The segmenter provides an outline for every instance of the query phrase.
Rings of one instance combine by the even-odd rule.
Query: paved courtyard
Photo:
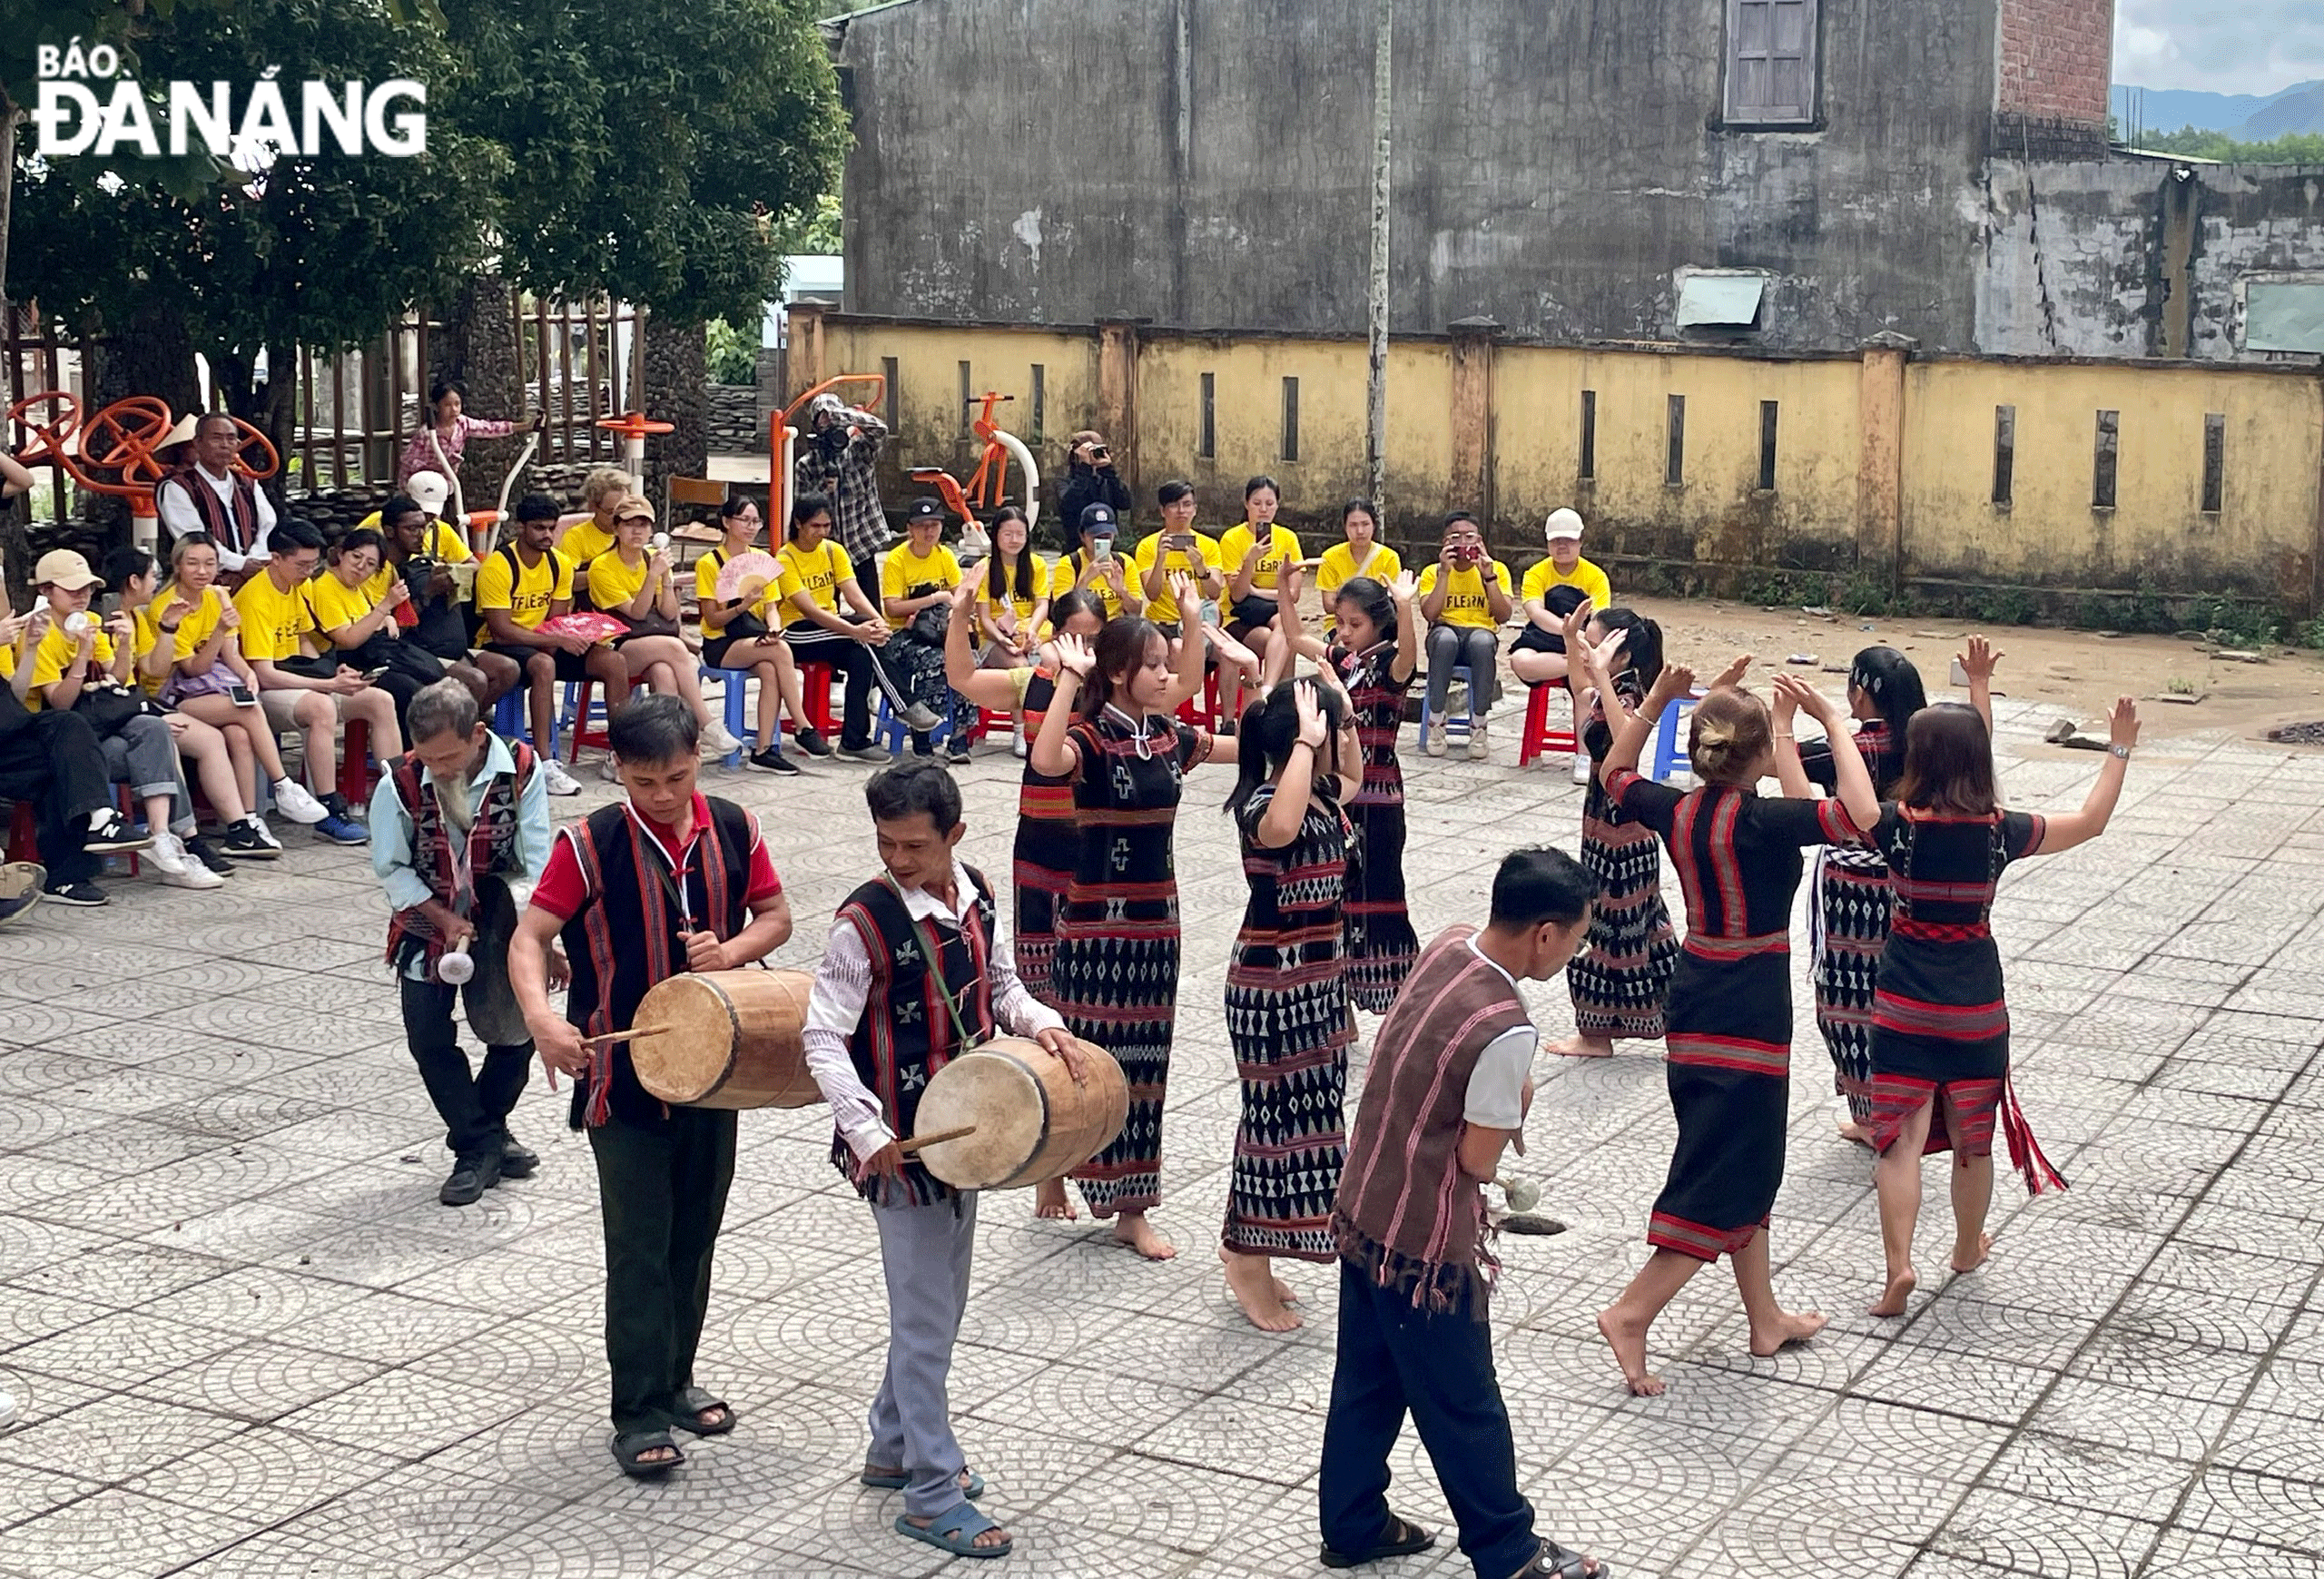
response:
[[[885,1328],[869,1213],[827,1167],[823,1110],[747,1113],[701,1374],[743,1416],[665,1485],[626,1483],[606,1456],[594,1170],[538,1078],[516,1120],[544,1167],[463,1211],[435,1204],[448,1159],[401,1039],[367,856],[291,835],[290,857],[203,895],[119,880],[111,909],[41,912],[0,936],[0,1375],[25,1417],[0,1436],[0,1571],[21,1579],[76,1575],[916,1575],[948,1564],[889,1532],[901,1498],[855,1484]],[[1673,1132],[1654,1055],[1540,1064],[1528,1171],[1570,1232],[1502,1241],[1508,1267],[1492,1319],[1523,1484],[1547,1531],[1633,1575],[1952,1579],[2324,1575],[2324,756],[2194,737],[2144,747],[2112,834],[2079,853],[2014,870],[1996,919],[2009,972],[2020,1095],[2072,1191],[2032,1203],[2004,1178],[1988,1268],[1924,1290],[1900,1321],[1865,1317],[1881,1264],[1866,1155],[1833,1137],[1827,1059],[1801,1005],[1789,1169],[1773,1227],[1779,1292],[1835,1317],[1813,1346],[1755,1362],[1726,1273],[1698,1278],[1656,1331],[1667,1396],[1629,1399],[1590,1321],[1634,1270]],[[1214,1255],[1237,1102],[1220,997],[1243,889],[1214,768],[1197,777],[1178,839],[1187,942],[1159,1219],[1184,1252],[1167,1267],[1140,1263],[1088,1225],[1035,1224],[1028,1191],[989,1197],[953,1392],[963,1441],[1019,1546],[1001,1573],[1219,1579],[1315,1574],[1315,1474],[1332,1360],[1332,1278],[1294,1268],[1310,1325],[1285,1337],[1249,1329],[1226,1299]],[[1413,755],[1410,877],[1421,932],[1478,914],[1493,858],[1513,843],[1574,840],[1580,794],[1563,775]],[[811,966],[833,905],[876,863],[853,767],[827,765],[796,780],[714,772],[711,786],[759,809],[801,924],[777,963]],[[2003,704],[2006,794],[2030,809],[2077,804],[2099,759],[2038,744],[2050,713]],[[971,860],[1006,872],[1017,764],[995,748],[970,767]],[[1393,1495],[1401,1512],[1447,1525],[1425,1459],[1408,1438]],[[1434,1554],[1374,1570],[1393,1579],[1468,1572],[1447,1535]],[[1561,982],[1531,992],[1545,1032],[1571,1027]],[[1934,1169],[1924,1273],[1949,1231]]]

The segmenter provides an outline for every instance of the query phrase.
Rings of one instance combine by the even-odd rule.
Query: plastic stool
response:
[[[1203,687],[1198,705],[1196,697],[1190,696],[1179,705],[1176,716],[1184,722],[1216,731],[1219,717],[1219,691],[1216,667],[1206,667],[1203,678]]]
[[[1575,734],[1569,730],[1553,730],[1548,727],[1549,713],[1553,693],[1567,693],[1566,686],[1551,681],[1531,686],[1518,762],[1520,767],[1527,766],[1539,757],[1551,751],[1579,754],[1579,745]]]
[[[520,680],[519,685],[500,697],[495,704],[492,720],[492,730],[505,738],[527,737],[528,725],[526,721],[529,687]]]
[[[350,720],[343,725],[337,789],[352,808],[359,811],[368,804],[372,784],[369,726],[363,720]]]
[[[39,863],[37,834],[38,818],[34,804],[28,801],[17,801],[15,805],[7,843],[6,858],[11,863]]]
[[[1690,757],[1680,745],[1679,726],[1682,715],[1701,699],[1701,692],[1679,699],[1662,711],[1653,746],[1650,777],[1657,782],[1666,782],[1677,772],[1691,773]]]
[[[803,685],[803,699],[807,715],[803,723],[826,736],[835,736],[839,732],[839,725],[832,709],[832,696],[836,678],[834,667],[828,663],[801,660],[798,665]]]
[[[872,739],[893,755],[901,756],[906,748],[909,731],[901,719],[895,715],[886,694],[882,690],[872,726]],[[940,715],[939,721],[928,733],[932,751],[948,744],[950,730],[950,715]]]
[[[1452,669],[1452,677],[1465,685],[1464,712],[1457,716],[1448,715],[1445,721],[1448,744],[1456,739],[1465,741],[1470,735],[1476,721],[1475,691],[1473,677],[1467,664],[1458,664]],[[1422,687],[1422,707],[1420,720],[1421,739],[1424,747],[1431,718],[1427,687]]]
[[[593,730],[589,725],[593,715],[602,718],[606,715],[596,701],[596,683],[594,678],[585,678],[579,682],[566,682],[565,720],[561,727],[568,733],[567,763],[577,765],[582,749],[592,746],[610,751],[606,729],[602,723]],[[633,690],[639,688],[633,682]]]
[[[721,683],[724,695],[724,727],[739,742],[749,743],[755,736],[746,725],[747,688],[752,671],[704,666],[698,672],[702,681],[715,679]],[[723,759],[724,765],[732,768],[739,766],[745,753],[746,745],[740,745]]]

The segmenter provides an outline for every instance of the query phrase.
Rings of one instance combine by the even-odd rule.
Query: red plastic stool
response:
[[[364,720],[350,720],[344,723],[340,745],[337,789],[353,809],[359,811],[368,805],[372,782],[369,726]]]
[[[1521,767],[1529,765],[1537,758],[1553,750],[1579,755],[1577,737],[1571,730],[1553,730],[1548,727],[1551,701],[1553,694],[1567,694],[1567,687],[1561,684],[1546,683],[1531,686],[1518,765]]]
[[[799,666],[807,725],[824,735],[838,734],[839,725],[832,710],[832,693],[834,681],[834,669],[830,664],[819,662],[801,662]]]
[[[7,843],[6,858],[11,863],[38,863],[37,833],[37,817],[34,804],[27,801],[17,801],[15,805]]]
[[[1219,703],[1217,672],[1216,668],[1207,668],[1205,672],[1199,707],[1196,698],[1191,696],[1180,704],[1176,715],[1182,721],[1216,730],[1219,714]]]
[[[566,744],[566,762],[578,765],[582,749],[588,747],[610,750],[607,730],[604,724],[593,729],[589,722],[596,687],[595,678],[586,678],[568,686],[568,694],[574,697]]]

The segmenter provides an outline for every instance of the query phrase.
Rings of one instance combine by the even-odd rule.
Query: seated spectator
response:
[[[703,663],[713,668],[756,674],[759,687],[754,749],[748,759],[753,766],[783,774],[796,774],[799,768],[782,753],[780,727],[781,707],[789,707],[799,748],[809,755],[829,756],[832,747],[807,721],[801,677],[790,647],[767,624],[780,596],[780,577],[756,592],[731,599],[720,598],[716,585],[728,560],[753,548],[762,522],[756,504],[746,497],[732,495],[720,508],[721,544],[701,555],[694,563],[696,598],[704,636]]]
[[[41,858],[39,895],[57,903],[100,906],[109,899],[94,881],[104,855],[150,847],[151,836],[138,833],[115,807],[102,743],[87,719],[67,709],[30,710],[25,700],[49,622],[46,614],[14,615],[0,590],[0,653],[9,666],[8,684],[0,686],[0,796],[35,807],[37,848]],[[15,464],[0,453],[0,499],[16,479],[5,468]]]
[[[390,498],[380,512],[382,562],[364,589],[374,601],[385,597],[391,578],[404,581],[410,597],[395,611],[405,640],[444,662],[449,677],[460,680],[476,695],[480,708],[488,709],[517,686],[521,666],[504,655],[470,650],[473,635],[469,607],[452,567],[476,563],[462,534],[435,518],[423,501],[399,495]]]
[[[932,729],[937,715],[919,704],[909,702],[900,679],[878,656],[891,637],[891,627],[860,587],[849,552],[831,538],[833,523],[830,501],[822,494],[807,490],[793,498],[787,540],[777,556],[783,567],[778,588],[783,636],[801,665],[819,663],[830,666],[844,681],[842,735],[837,755],[852,760],[884,764],[891,759],[872,742],[870,690],[877,686],[911,729]]]
[[[1417,586],[1420,616],[1426,625],[1427,691],[1430,727],[1422,745],[1428,755],[1443,756],[1447,751],[1445,715],[1454,667],[1469,668],[1472,725],[1467,755],[1472,761],[1489,758],[1485,718],[1496,695],[1499,627],[1511,612],[1512,583],[1506,565],[1489,557],[1478,522],[1471,513],[1458,509],[1447,516],[1439,558],[1423,571]]]
[[[426,686],[448,676],[443,661],[406,641],[395,615],[410,603],[410,587],[399,577],[379,582],[386,590],[375,602],[369,589],[382,567],[384,544],[377,532],[359,529],[347,533],[326,549],[324,572],[306,584],[306,595],[317,631],[329,642],[328,655],[362,670],[368,682],[392,696],[399,728],[406,715],[411,697]]]
[[[1051,569],[1032,548],[1023,512],[1013,506],[1000,509],[991,528],[995,548],[973,607],[983,667],[1010,668],[1034,666],[1040,644],[1047,638],[1051,598]],[[1029,738],[1028,715],[1021,706],[1014,710],[1015,755],[1024,756]]]
[[[559,516],[554,545],[574,568],[574,589],[576,599],[586,592],[586,567],[597,557],[614,548],[614,508],[625,498],[637,493],[637,481],[619,468],[605,467],[591,470],[584,479],[581,494],[584,513]]]
[[[350,845],[367,842],[369,834],[337,785],[339,725],[359,721],[369,730],[371,753],[381,763],[401,752],[395,698],[369,684],[362,672],[331,657],[318,656],[327,643],[318,634],[307,587],[322,558],[322,536],[310,523],[293,518],[279,522],[269,540],[269,557],[263,569],[245,581],[232,600],[241,618],[239,642],[259,686],[259,702],[268,726],[278,735],[295,728],[304,735],[303,773],[328,814],[313,825],[320,837]]]
[[[1586,601],[1599,613],[1611,607],[1610,582],[1603,570],[1581,556],[1581,518],[1571,508],[1559,508],[1544,523],[1548,556],[1529,567],[1521,582],[1520,598],[1525,622],[1511,649],[1512,672],[1528,686],[1567,685],[1569,659],[1562,633],[1566,617]],[[1586,756],[1577,752],[1573,766],[1575,783],[1587,783],[1590,770]],[[1568,686],[1571,725],[1578,740],[1581,727],[1580,702]]]
[[[924,497],[915,500],[907,513],[907,541],[887,552],[881,565],[882,608],[892,634],[887,649],[908,696],[940,720],[949,720],[948,755],[954,764],[970,760],[965,725],[976,715],[960,704],[943,678],[943,639],[950,611],[950,590],[960,584],[963,571],[954,552],[941,542],[944,511],[938,499]],[[933,755],[929,730],[914,729],[911,745],[918,756]]]
[[[633,495],[615,506],[615,545],[590,563],[587,588],[595,607],[631,625],[631,632],[612,641],[633,681],[641,680],[663,694],[678,696],[701,721],[700,747],[704,755],[720,758],[738,749],[740,744],[711,713],[700,689],[697,662],[679,634],[681,607],[666,548],[653,544],[655,517],[650,502]]]
[[[232,464],[243,440],[235,419],[225,413],[211,412],[197,419],[193,439],[180,464],[155,487],[154,499],[161,524],[173,540],[196,532],[208,536],[218,548],[222,576],[230,586],[238,584],[268,557],[270,535],[276,522],[276,508],[266,492],[251,478],[233,469]]]
[[[101,619],[89,608],[99,580],[79,553],[58,549],[43,556],[35,568],[34,585],[47,604],[46,616],[18,638],[33,651],[33,663],[24,700],[32,710],[73,710],[86,718],[98,735],[110,781],[127,785],[142,803],[152,843],[147,857],[168,885],[198,889],[222,887],[223,879],[188,854],[182,840],[196,829],[171,725],[134,684],[134,623],[125,613]]]
[[[1315,587],[1323,604],[1324,630],[1328,634],[1335,629],[1336,592],[1348,581],[1362,577],[1390,587],[1403,569],[1400,555],[1380,543],[1377,510],[1368,499],[1350,499],[1343,508],[1342,528],[1344,541],[1328,547],[1321,558],[1315,576]]]
[[[1075,520],[1078,547],[1063,558],[1053,569],[1050,585],[1052,597],[1060,597],[1068,590],[1085,591],[1097,600],[1104,619],[1144,614],[1145,599],[1140,582],[1126,569],[1133,560],[1117,550],[1120,522],[1114,507],[1101,502],[1088,505]]]
[[[1217,538],[1196,529],[1196,499],[1193,485],[1180,479],[1163,483],[1157,493],[1164,521],[1161,530],[1140,542],[1132,561],[1132,575],[1144,600],[1144,613],[1169,641],[1173,666],[1181,638],[1190,632],[1205,640],[1205,666],[1230,670],[1219,687],[1222,701],[1239,693],[1242,685],[1260,682],[1258,656],[1224,629],[1220,602],[1227,587]],[[1198,606],[1183,610],[1170,589],[1170,577],[1184,575],[1195,584]],[[1217,733],[1232,736],[1238,725],[1233,715],[1222,715],[1216,721]]]
[[[1280,505],[1280,489],[1274,479],[1259,475],[1247,480],[1245,492],[1246,520],[1228,530],[1220,540],[1220,566],[1227,579],[1226,628],[1230,635],[1249,646],[1264,668],[1274,637],[1282,575],[1287,567],[1295,574],[1305,552],[1296,535],[1275,520]],[[1231,689],[1222,689],[1221,703],[1226,717],[1240,718],[1245,696],[1238,678]]]
[[[550,496],[536,492],[522,498],[515,509],[515,538],[484,558],[478,571],[475,599],[487,654],[500,654],[518,664],[527,687],[532,741],[542,755],[545,785],[550,795],[577,795],[581,787],[554,757],[557,684],[591,680],[600,686],[609,711],[626,702],[630,686],[625,663],[613,648],[579,636],[540,630],[543,621],[572,611],[572,567],[552,545],[556,536],[558,507]]]
[[[241,821],[227,827],[222,843],[228,854],[239,860],[278,858],[281,848],[256,810],[261,777],[270,786],[276,812],[294,824],[312,826],[329,814],[321,803],[286,772],[276,735],[258,703],[260,689],[254,672],[242,654],[239,638],[240,611],[218,590],[218,552],[205,534],[190,534],[172,545],[172,578],[155,592],[141,617],[141,664],[165,670],[157,693],[163,706],[207,724],[225,735],[237,776],[237,797],[246,812]]]

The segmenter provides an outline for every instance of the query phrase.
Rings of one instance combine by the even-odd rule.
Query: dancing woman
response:
[[[1659,623],[1627,608],[1596,608],[1586,600],[1565,617],[1565,649],[1577,655],[1620,634],[1622,668],[1613,676],[1613,691],[1601,693],[1581,674],[1573,675],[1576,706],[1585,713],[1581,743],[1593,769],[1587,778],[1581,820],[1580,860],[1600,884],[1585,948],[1571,960],[1566,973],[1576,1027],[1576,1035],[1551,1048],[1565,1056],[1609,1057],[1616,1039],[1659,1041],[1665,1036],[1666,1008],[1680,951],[1659,887],[1661,858],[1654,830],[1617,804],[1593,770],[1612,746],[1615,721],[1627,723],[1663,671],[1662,638]]]
[[[1648,1229],[1652,1257],[1599,1322],[1633,1395],[1655,1396],[1664,1384],[1647,1370],[1647,1335],[1653,1320],[1701,1266],[1728,1255],[1748,1320],[1750,1352],[1763,1357],[1823,1329],[1825,1316],[1781,1309],[1771,1288],[1768,1223],[1783,1173],[1792,1024],[1787,926],[1806,847],[1851,837],[1878,809],[1862,763],[1846,734],[1831,725],[1842,797],[1817,802],[1758,797],[1754,787],[1787,740],[1794,709],[1804,706],[1819,720],[1837,719],[1832,705],[1792,675],[1775,676],[1776,712],[1741,689],[1717,686],[1693,709],[1689,752],[1700,786],[1685,794],[1639,776],[1634,765],[1661,709],[1692,689],[1693,674],[1676,665],[1664,670],[1639,711],[1622,723],[1601,768],[1612,801],[1657,832],[1669,845],[1684,890],[1689,923],[1668,1009],[1666,1081],[1679,1130],[1672,1161]],[[1600,694],[1615,693],[1613,638],[1586,657]]]
[[[1107,1047],[1122,1066],[1129,1087],[1129,1118],[1117,1139],[1075,1175],[1095,1216],[1118,1219],[1114,1237],[1150,1259],[1167,1259],[1177,1252],[1147,1219],[1158,1199],[1161,1124],[1177,992],[1180,929],[1171,834],[1187,771],[1207,761],[1237,762],[1236,741],[1176,721],[1163,707],[1172,692],[1168,642],[1149,620],[1124,617],[1107,624],[1094,646],[1069,634],[1056,638],[1061,671],[1033,747],[1030,765],[1042,774],[1073,784],[1080,835],[1076,872],[1057,920],[1058,940],[1049,978],[1053,1002],[1076,1037]],[[1202,643],[1183,642],[1181,658],[1200,665]]]
[[[1954,1271],[1966,1274],[1984,1263],[1993,1242],[1984,1230],[1993,1189],[1992,1136],[1998,1121],[2030,1194],[2064,1183],[2041,1152],[2010,1087],[2009,1022],[1999,957],[1988,923],[1999,875],[2012,861],[2072,850],[2103,832],[2119,797],[2140,727],[2134,703],[2126,696],[2112,707],[2108,755],[2080,812],[2050,817],[2000,809],[1988,728],[1973,709],[1952,704],[1929,707],[1913,720],[1906,733],[1905,765],[1895,800],[1881,805],[1870,836],[1887,862],[1896,906],[1893,925],[1878,962],[1871,1037],[1873,1140],[1886,1277],[1874,1316],[1900,1316],[1917,1281],[1910,1253],[1921,1198],[1921,1160],[1925,1153],[1953,1150]]]

